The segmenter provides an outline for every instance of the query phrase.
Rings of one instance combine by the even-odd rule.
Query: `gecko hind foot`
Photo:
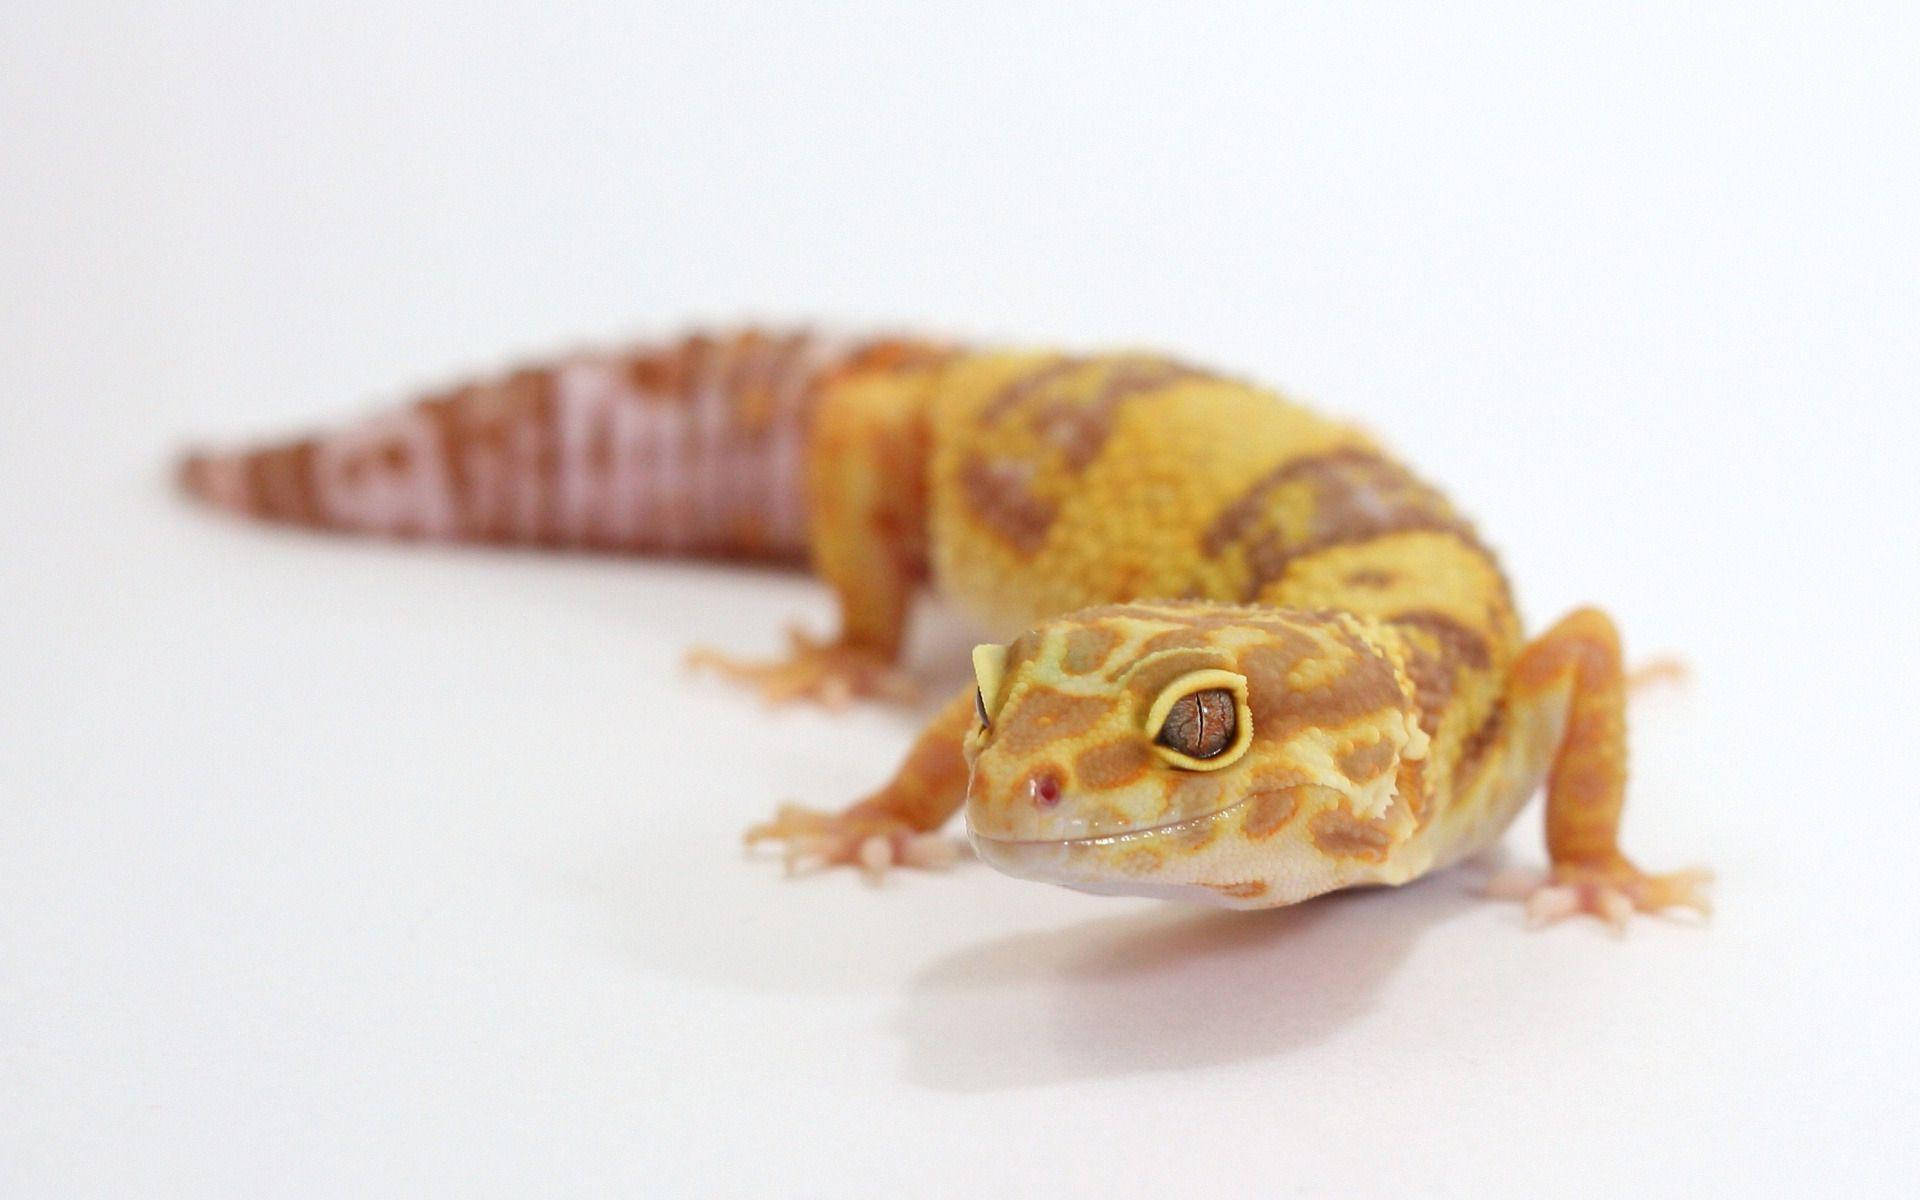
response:
[[[782,805],[773,820],[750,828],[743,838],[749,847],[768,841],[784,842],[783,861],[789,875],[836,866],[858,866],[869,882],[878,883],[890,867],[941,869],[953,865],[964,853],[961,844],[941,834],[923,832],[895,818],[853,811],[830,813],[794,805]]]
[[[845,708],[853,698],[871,698],[911,703],[918,694],[911,680],[876,652],[839,642],[820,642],[794,627],[788,631],[791,650],[786,658],[775,660],[742,659],[705,647],[690,651],[685,662],[691,668],[712,670],[727,678],[755,687],[767,703],[775,705],[810,699],[833,709]]]
[[[1488,881],[1484,894],[1495,898],[1525,901],[1526,923],[1537,928],[1580,913],[1591,914],[1608,924],[1616,933],[1623,932],[1633,912],[1658,913],[1674,908],[1688,909],[1703,918],[1711,914],[1711,903],[1705,891],[1713,873],[1700,867],[1659,875],[1646,874],[1624,860],[1605,864],[1559,864],[1550,873],[1529,869],[1505,870]]]

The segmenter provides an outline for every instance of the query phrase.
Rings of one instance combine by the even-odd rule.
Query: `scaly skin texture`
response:
[[[1157,356],[972,353],[912,339],[846,343],[750,333],[564,360],[451,392],[343,432],[240,454],[193,456],[182,473],[190,490],[229,509],[311,525],[391,534],[788,559],[801,549],[841,601],[842,630],[826,643],[796,633],[791,657],[771,664],[696,656],[780,699],[840,700],[901,690],[893,670],[916,593],[932,586],[1007,641],[975,652],[977,684],[940,711],[887,787],[841,813],[786,808],[748,838],[786,842],[790,862],[934,865],[943,858],[935,832],[964,802],[975,848],[1001,870],[1087,889],[1163,895],[1242,907],[1288,904],[1343,886],[1402,883],[1488,846],[1545,781],[1550,874],[1495,882],[1543,921],[1585,910],[1618,925],[1633,909],[1705,908],[1701,873],[1647,876],[1616,845],[1625,775],[1624,683],[1617,636],[1605,614],[1582,609],[1528,644],[1499,565],[1465,518],[1360,431],[1313,414],[1266,390]],[[1204,760],[1178,752],[1170,712],[1196,713],[1204,691],[1212,726],[1232,742]]]
[[[885,861],[883,847],[940,826],[964,800],[970,836],[984,859],[1006,872],[1093,890],[1158,894],[1246,908],[1286,904],[1350,884],[1401,883],[1489,846],[1548,775],[1551,878],[1500,881],[1542,920],[1586,910],[1617,924],[1631,908],[1705,907],[1700,874],[1645,876],[1614,845],[1626,769],[1618,643],[1604,614],[1583,610],[1528,648],[1499,564],[1452,506],[1358,431],[1319,417],[1269,392],[1157,357],[977,354],[826,395],[842,434],[814,468],[858,479],[886,460],[903,480],[924,474],[925,499],[895,509],[925,511],[925,529],[882,520],[845,489],[816,491],[810,517],[815,557],[850,614],[842,647],[893,651],[906,609],[891,605],[876,637],[871,596],[895,597],[922,574],[1010,644],[1000,674],[980,682],[989,721],[955,743],[957,700],[923,738],[891,784],[825,827],[772,822],[752,837],[798,836],[825,861]],[[1148,709],[1170,679],[1207,668],[1245,679],[1252,739],[1239,761],[1210,771],[1170,763],[1156,753]],[[924,468],[900,463],[924,447]],[[972,768],[963,794],[957,760]]]

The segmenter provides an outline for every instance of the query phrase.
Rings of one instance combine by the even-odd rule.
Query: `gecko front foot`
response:
[[[958,843],[937,833],[926,833],[895,817],[854,808],[836,814],[793,805],[782,806],[773,820],[750,828],[744,836],[749,847],[765,841],[784,842],[784,863],[789,873],[840,865],[859,866],[870,882],[878,882],[890,866],[937,869],[952,865],[961,853]]]
[[[1618,932],[1622,932],[1634,911],[1656,913],[1672,908],[1686,908],[1705,918],[1712,910],[1705,890],[1713,875],[1707,869],[1695,868],[1662,875],[1646,874],[1622,858],[1607,863],[1557,863],[1548,874],[1526,868],[1503,872],[1488,882],[1485,893],[1491,897],[1525,901],[1528,924],[1539,927],[1579,913],[1593,914]]]
[[[714,670],[727,678],[756,687],[768,703],[781,704],[803,699],[815,701],[833,709],[843,708],[855,697],[910,702],[917,696],[911,681],[880,654],[854,644],[818,641],[796,628],[788,631],[791,649],[787,658],[771,661],[740,659],[708,648],[696,648],[685,659],[689,667]]]

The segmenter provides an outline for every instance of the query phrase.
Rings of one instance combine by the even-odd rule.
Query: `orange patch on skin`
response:
[[[1238,899],[1255,899],[1265,895],[1269,889],[1268,883],[1256,880],[1229,884],[1204,884],[1207,888],[1223,896]]]
[[[1154,756],[1149,747],[1138,738],[1129,737],[1095,746],[1081,752],[1074,761],[1074,777],[1077,784],[1085,788],[1099,790],[1121,787],[1134,782],[1146,774],[1153,764]]]
[[[1427,759],[1402,759],[1395,780],[1395,806],[1404,805],[1414,818],[1416,829],[1424,828],[1432,818],[1436,808],[1426,782],[1425,768]]]
[[[1198,649],[1173,652],[1136,670],[1129,678],[1126,687],[1129,694],[1140,704],[1148,704],[1169,684],[1181,676],[1194,671],[1221,666],[1221,656]]]
[[[1355,747],[1342,754],[1338,760],[1339,769],[1351,780],[1357,783],[1369,782],[1385,772],[1393,763],[1397,755],[1395,746],[1383,739],[1367,745]]]
[[[1382,825],[1357,818],[1347,812],[1335,809],[1320,812],[1312,820],[1309,828],[1315,846],[1330,857],[1352,858],[1375,863],[1384,861],[1392,842],[1392,833]]]
[[[1248,796],[1246,812],[1241,825],[1243,834],[1250,840],[1259,841],[1270,837],[1290,822],[1299,809],[1298,789],[1289,787],[1266,790]]]
[[[1300,638],[1301,645],[1269,644],[1250,647],[1240,655],[1239,668],[1250,684],[1249,703],[1256,740],[1283,742],[1310,728],[1338,729],[1365,715],[1384,710],[1398,711],[1405,702],[1390,661],[1356,641],[1344,668],[1314,687],[1296,687],[1293,679],[1296,669],[1310,658],[1324,655],[1324,650],[1308,638]]]
[[[1204,648],[1212,644],[1205,630],[1197,628],[1176,628],[1153,635],[1142,644],[1138,653],[1140,657],[1167,650]]]
[[[1111,627],[1103,625],[1087,625],[1074,628],[1067,634],[1060,669],[1068,675],[1092,674],[1105,664],[1108,658],[1123,640],[1120,633]]]
[[[996,723],[1004,730],[1001,741],[1007,752],[1023,758],[1049,744],[1078,737],[1096,726],[1113,708],[1111,697],[1073,695],[1049,687],[1035,686],[1020,692]]]

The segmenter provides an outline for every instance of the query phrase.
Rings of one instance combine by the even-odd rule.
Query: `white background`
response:
[[[10,3],[0,20],[0,1195],[1099,1195],[1896,1194],[1916,1177],[1916,471],[1920,469],[1916,24],[1898,11],[1729,5],[1717,16],[1531,3],[1482,11],[1062,6],[661,6],[214,4]],[[692,643],[771,651],[787,619],[829,627],[825,593],[805,580],[686,565],[385,547],[243,528],[184,508],[165,488],[165,461],[189,437],[270,433],[555,348],[748,316],[1084,347],[1146,344],[1273,382],[1374,426],[1481,519],[1537,625],[1589,599],[1611,607],[1637,656],[1679,651],[1697,678],[1638,704],[1627,844],[1649,866],[1714,865],[1720,911],[1709,926],[1641,919],[1621,942],[1590,921],[1532,934],[1458,872],[1406,889],[1245,916],[1084,897],[965,868],[868,887],[843,874],[790,882],[739,852],[738,831],[783,798],[836,805],[882,780],[912,735],[910,712],[779,713],[677,666]],[[950,679],[967,631],[945,616],[922,628],[916,668]],[[1515,862],[1541,859],[1534,815],[1508,839]]]

